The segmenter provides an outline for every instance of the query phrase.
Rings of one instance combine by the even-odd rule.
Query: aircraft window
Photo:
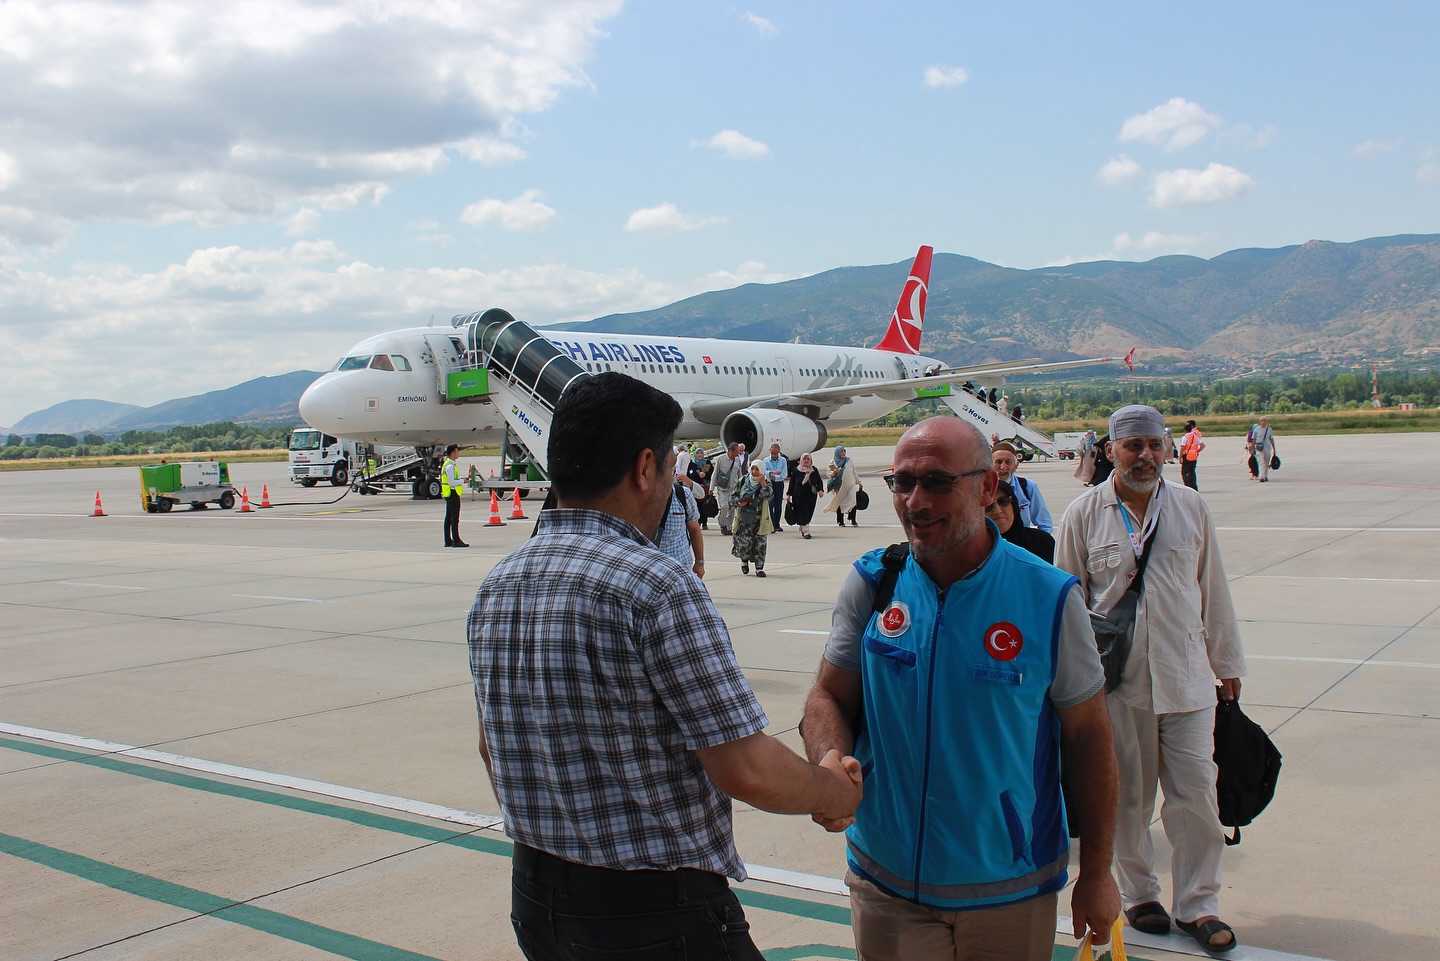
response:
[[[395,368],[389,356],[385,354],[377,354],[372,360],[370,364],[370,369],[394,371]]]
[[[349,371],[367,368],[371,360],[371,355],[357,355],[343,358],[335,369],[339,371]]]
[[[402,355],[394,354],[390,355],[396,370],[403,371],[411,371],[412,367],[409,361]]]

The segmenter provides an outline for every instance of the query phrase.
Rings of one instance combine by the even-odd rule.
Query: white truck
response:
[[[1081,431],[1079,432],[1063,432],[1054,434],[1054,441],[1058,457],[1062,459],[1076,459],[1084,449],[1084,442],[1088,432]]]
[[[313,428],[301,427],[292,431],[289,442],[290,481],[310,488],[323,480],[337,487],[349,484],[352,473],[365,463],[371,452],[369,445],[323,433]]]

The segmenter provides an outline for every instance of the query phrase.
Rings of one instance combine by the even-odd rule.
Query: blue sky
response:
[[[86,2],[7,0],[0,8],[0,426],[63,400],[86,396],[144,405],[299,368],[324,369],[364,335],[495,305],[539,324],[656,307],[705,290],[794,278],[839,266],[907,261],[920,244],[1018,268],[1113,257],[1127,260],[1440,230],[1440,3],[1115,3],[825,2],[749,3],[590,0],[321,3],[280,0]]]

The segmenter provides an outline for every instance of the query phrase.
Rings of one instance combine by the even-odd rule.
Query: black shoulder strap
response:
[[[890,603],[899,574],[910,555],[909,541],[888,546],[882,556],[884,571],[875,593],[871,608],[875,612],[882,612]]]
[[[666,507],[656,531],[654,543],[658,544],[661,536],[665,528],[668,517],[670,513],[670,501],[667,500]],[[683,507],[683,495],[681,487],[681,483],[677,480],[672,491],[672,498],[680,498]]]

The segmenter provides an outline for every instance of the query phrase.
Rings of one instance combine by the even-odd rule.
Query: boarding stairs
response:
[[[461,333],[459,350],[454,350],[454,337],[434,338],[451,345],[446,358],[454,364],[445,374],[438,372],[440,358],[437,354],[437,377],[444,377],[448,390],[441,395],[444,402],[467,403],[482,399],[469,382],[483,382],[483,400],[495,404],[508,428],[504,454],[509,455],[513,443],[523,449],[525,459],[506,457],[527,469],[532,466],[545,473],[547,445],[554,410],[562,393],[574,380],[591,375],[545,337],[501,308],[492,308],[486,311],[454,316],[451,324]]]
[[[358,490],[394,490],[404,485],[412,485],[415,468],[421,466],[423,458],[411,449],[384,454],[373,468],[367,463],[361,463],[353,485]]]
[[[1020,441],[1022,446],[1039,452],[1048,457],[1057,457],[1057,449],[1053,437],[1013,419],[976,395],[962,389],[956,389],[937,396],[955,413],[978,428],[988,441],[993,434],[998,434],[1001,440]]]

